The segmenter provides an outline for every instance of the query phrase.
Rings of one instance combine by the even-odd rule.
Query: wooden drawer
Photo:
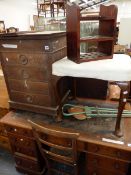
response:
[[[87,164],[89,167],[93,167],[95,168],[97,167],[102,168],[104,167],[105,169],[119,172],[126,173],[128,170],[129,166],[129,162],[121,161],[117,159],[113,159],[108,157],[96,155],[94,154],[89,154],[89,153],[86,155],[87,159]]]
[[[41,170],[40,163],[36,161],[33,161],[29,159],[17,156],[14,156],[16,164],[17,165],[20,167],[22,167],[28,169],[32,171],[35,171],[40,172]]]
[[[32,130],[22,128],[15,126],[7,125],[6,123],[5,128],[8,133],[16,134],[17,135],[21,135],[27,137],[33,137],[33,135]]]
[[[39,137],[43,139],[48,142],[50,142],[55,145],[55,144],[64,146],[65,147],[71,147],[72,143],[72,140],[69,138],[61,138],[61,139],[58,137],[56,135],[54,140],[54,136],[48,135],[44,133],[41,133],[40,131],[39,136]]]
[[[10,98],[12,101],[24,103],[37,105],[44,106],[50,106],[51,104],[51,103],[50,99],[48,95],[34,94],[23,93],[15,91],[11,91]]]
[[[115,148],[105,146],[91,143],[87,143],[89,144],[86,144],[86,150],[89,152],[98,154],[112,157],[117,158],[124,160],[130,161],[131,163],[131,150],[130,152],[128,151]]]
[[[36,51],[49,53],[47,52],[53,52],[58,50],[61,49],[66,46],[66,38],[65,36],[63,37],[54,39],[40,40],[39,41],[33,40],[28,40],[28,42],[25,40],[21,40],[21,44],[19,45],[19,49],[26,50],[31,50]]]
[[[0,148],[2,148],[6,150],[11,151],[11,148],[10,143],[8,138],[4,136],[0,136]]]
[[[127,175],[124,173],[120,172],[118,173],[117,171],[113,172],[115,171],[106,170],[103,168],[93,168],[91,167],[87,169],[87,171],[86,175]]]
[[[5,40],[5,39],[0,41],[0,50],[5,51],[22,51],[20,50],[26,51],[30,51],[28,50],[35,52],[33,51],[38,52],[52,52],[60,49],[66,46],[66,37],[64,36],[59,37],[55,38],[49,38],[49,36],[47,36],[46,39],[45,39],[41,37],[39,38],[41,39],[34,40],[30,38],[32,38],[31,36],[28,40],[26,39],[16,39],[16,37],[14,41],[13,39],[11,40]],[[63,35],[65,35],[64,33]]]
[[[25,80],[21,81],[23,80],[18,80],[8,79],[9,86],[10,90],[25,92],[26,94],[26,92],[30,93],[28,92],[32,93],[41,94],[47,95],[49,94],[49,90],[48,83],[44,82],[32,82],[28,80]]]
[[[16,153],[20,153],[33,157],[37,157],[37,155],[36,144],[34,140],[27,138],[23,136],[17,136],[13,134],[8,133],[9,140],[12,148],[12,150],[14,154]]]
[[[9,66],[13,65],[26,66],[37,66],[39,67],[44,65],[45,67],[46,65],[47,59],[47,55],[43,53],[43,54],[30,53],[18,52],[5,52],[3,53],[2,54],[2,59],[5,65],[11,65]]]
[[[27,175],[42,175],[44,173],[40,172],[32,171],[28,169],[21,167],[20,167],[16,165],[16,170],[21,173]]]
[[[48,80],[47,76],[47,72],[46,68],[42,67],[44,68],[40,67],[40,68],[33,67],[27,68],[20,66],[22,67],[16,66],[6,66],[4,69],[4,70],[6,74],[9,79],[23,80],[38,81],[36,82],[41,81],[46,81]]]

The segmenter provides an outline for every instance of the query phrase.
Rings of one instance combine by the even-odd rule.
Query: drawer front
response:
[[[45,54],[39,54],[33,53],[32,55],[30,52],[30,54],[22,52],[23,53],[15,52],[5,52],[3,53],[2,54],[2,59],[5,65],[11,65],[9,66],[13,65],[26,66],[38,66],[40,67],[42,65],[46,66],[47,59],[47,55]]]
[[[28,169],[32,171],[39,171],[37,172],[41,171],[41,166],[40,168],[39,162],[30,160],[22,157],[16,156],[14,156],[16,164],[17,165],[20,167],[22,167]]]
[[[20,153],[33,157],[37,157],[37,154],[36,145],[35,141],[25,137],[21,136],[17,136],[13,134],[8,133],[9,140],[12,148],[13,153]]]
[[[11,91],[10,98],[12,101],[24,103],[36,105],[45,106],[50,106],[51,104],[51,103],[50,99],[48,95],[34,94],[23,93],[15,91]]]
[[[0,50],[3,51],[14,51],[18,50],[19,46],[21,42],[20,40],[16,40],[10,39],[12,40],[0,40]]]
[[[44,82],[46,83],[42,82],[32,82],[28,80],[18,80],[8,79],[9,84],[9,88],[14,91],[28,92],[29,94],[29,92],[32,93],[40,94],[49,95],[49,90],[48,83]]]
[[[36,40],[32,40],[31,38],[27,40],[26,39],[20,40],[22,39],[12,40],[14,39],[10,40],[1,40],[0,43],[0,49],[3,51],[22,51],[20,50],[24,51],[28,51],[31,50],[29,51],[42,52],[50,52],[55,51],[62,48],[62,47],[66,46],[66,36],[61,36],[63,37],[57,37],[53,39],[49,38],[49,37],[45,39],[41,39],[41,38]]]
[[[7,75],[7,77],[10,79],[23,80],[38,81],[36,82],[41,81],[46,81],[48,80],[47,76],[47,72],[46,68],[43,67],[43,68],[30,67],[28,68],[16,66],[6,66],[4,69],[4,70]]]
[[[130,152],[128,151],[115,148],[105,146],[101,145],[93,144],[94,143],[89,143],[87,144],[86,145],[86,149],[88,152],[95,153],[102,155],[108,156],[121,159],[124,160],[130,161],[131,163],[131,150]]]
[[[127,172],[129,167],[129,163],[127,162],[114,159],[107,157],[96,155],[87,153],[89,154],[85,155],[87,156],[87,165],[90,167],[99,167],[103,168],[104,167],[105,169],[114,171],[126,173]]]
[[[31,137],[32,139],[33,135],[32,130],[20,128],[16,126],[7,125],[6,123],[5,128],[8,133],[16,134],[17,136],[17,134],[20,135],[28,137]]]
[[[52,52],[60,49],[66,46],[66,37],[64,36],[65,37],[61,37],[54,39],[38,40],[28,40],[28,42],[25,40],[21,40],[21,45],[19,47],[20,49],[25,50],[30,50],[44,52]]]
[[[113,172],[115,171],[106,170],[102,168],[98,168],[96,169],[91,167],[87,169],[87,171],[86,175],[125,175],[125,173],[120,172],[118,173],[117,171]]]

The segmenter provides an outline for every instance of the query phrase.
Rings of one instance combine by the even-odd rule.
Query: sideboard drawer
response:
[[[44,106],[50,106],[51,104],[51,103],[50,99],[48,95],[34,94],[27,93],[23,93],[15,91],[11,91],[10,97],[12,101],[24,103],[37,105]]]
[[[86,158],[87,156],[87,163],[89,167],[96,167],[94,168],[98,167],[105,168],[105,169],[119,172],[126,173],[128,170],[129,166],[129,162],[122,161],[117,159],[113,159],[108,157],[98,155],[92,154],[87,153]]]
[[[24,50],[22,51],[27,51],[31,50],[29,51],[42,52],[52,52],[62,48],[65,47],[66,43],[66,38],[64,33],[63,32],[63,36],[58,37],[57,35],[57,37],[53,37],[53,38],[48,35],[46,39],[45,36],[42,40],[42,36],[38,39],[37,37],[37,40],[32,39],[32,36],[28,36],[28,41],[26,36],[25,40],[24,38],[23,40],[21,36],[21,39],[10,40],[6,39],[8,40],[5,39],[1,41],[0,42],[0,49],[3,51],[13,51],[20,50],[18,51]]]
[[[20,146],[31,148],[34,148],[36,145],[35,140],[22,136],[18,136],[17,134],[17,136],[13,134],[8,133],[8,136],[11,143],[11,145]]]
[[[40,162],[36,161],[32,161],[32,160],[21,157],[15,155],[14,157],[15,159],[16,165],[19,165],[17,166],[22,167],[28,169],[32,171],[37,171],[37,172],[41,171]]]
[[[21,135],[27,137],[31,137],[32,139],[33,135],[32,130],[30,129],[31,130],[23,128],[21,126],[21,128],[16,126],[12,126],[7,124],[6,123],[5,128],[9,135],[9,133],[10,133],[18,135]]]
[[[49,95],[49,90],[48,83],[46,82],[34,82],[27,80],[20,80],[8,79],[9,84],[9,88],[14,91],[18,91],[30,93],[34,93],[38,94]]]
[[[87,170],[87,171],[86,175],[125,175],[125,173],[119,172],[119,173],[116,171],[105,170],[104,168],[95,168],[89,167]]]
[[[2,59],[5,65],[8,65],[12,66],[10,65],[25,66],[35,66],[39,67],[42,66],[46,66],[47,60],[47,54],[40,54],[40,53],[38,54],[34,53],[18,52],[3,52],[2,55]]]
[[[86,144],[86,150],[91,153],[95,153],[98,154],[112,157],[117,158],[124,160],[129,161],[131,162],[131,150],[130,152],[125,150],[115,148],[111,147],[107,146],[109,147],[102,145],[95,144],[91,143],[87,143],[89,144]]]
[[[47,72],[46,68],[42,67],[41,69],[41,67],[39,68],[33,67],[27,68],[20,66],[22,67],[16,66],[6,66],[4,70],[7,75],[9,79],[23,80],[38,81],[46,81],[48,80],[47,76]]]
[[[13,134],[10,134],[8,133],[9,140],[12,148],[12,150],[14,154],[16,153],[20,153],[33,157],[37,157],[37,155],[36,144],[34,140],[21,136],[17,136]]]

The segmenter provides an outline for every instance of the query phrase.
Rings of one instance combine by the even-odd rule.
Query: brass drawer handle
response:
[[[29,74],[26,72],[27,71],[23,69],[21,72],[22,76],[24,79],[28,79],[29,78]]]
[[[14,128],[14,131],[17,132],[17,130],[18,129]]]
[[[32,96],[29,95],[26,97],[27,101],[27,102],[32,103],[33,101],[33,100]]]
[[[19,58],[22,65],[26,65],[28,62],[28,58],[24,55],[20,55]]]

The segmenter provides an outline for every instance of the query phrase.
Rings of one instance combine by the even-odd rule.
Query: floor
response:
[[[22,174],[17,172],[15,169],[15,163],[12,155],[8,152],[3,149],[0,148],[0,175],[22,175]]]
[[[12,154],[8,152],[3,149],[0,148],[0,175],[23,175],[23,174],[16,171],[15,167],[15,163],[12,155],[10,155]],[[79,174],[84,175],[85,175],[84,166],[83,167],[82,165],[81,170],[84,170]],[[79,161],[82,162],[83,162],[83,160]],[[83,166],[83,163],[82,164]]]

